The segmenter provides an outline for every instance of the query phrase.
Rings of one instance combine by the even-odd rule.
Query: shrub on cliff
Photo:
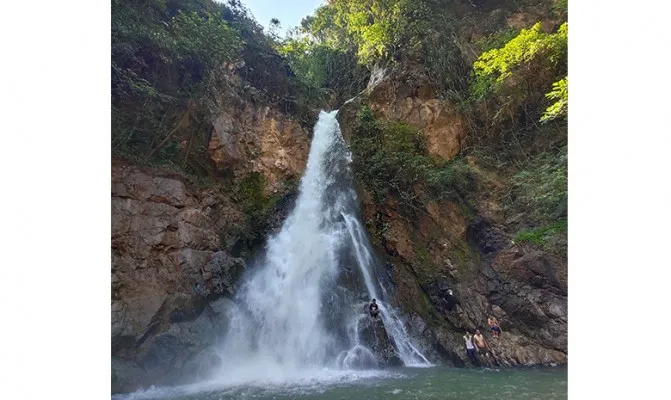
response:
[[[541,118],[541,122],[546,122],[557,118],[566,116],[568,112],[568,76],[554,83],[552,91],[546,94],[546,98],[556,101],[548,107]]]
[[[522,29],[520,33],[500,47],[483,52],[473,64],[474,80],[471,87],[471,100],[476,101],[488,100],[493,101],[498,111],[491,119],[490,125],[500,125],[506,122],[511,122],[516,125],[520,108],[533,119],[532,123],[540,119],[544,121],[566,115],[567,93],[568,80],[562,79],[567,73],[568,26],[566,22],[561,25],[555,33],[542,32],[540,21],[528,29]],[[542,117],[543,104],[547,104],[545,99],[558,100]]]
[[[420,132],[415,128],[407,124],[399,122],[382,122],[377,120],[370,109],[364,108],[359,112],[357,130],[352,140],[351,147],[353,154],[354,169],[359,178],[373,189],[375,195],[380,199],[384,198],[389,190],[393,190],[411,204],[414,197],[412,186],[425,180],[431,160],[425,155],[425,145]]]
[[[278,195],[267,195],[264,193],[266,185],[266,181],[263,175],[258,172],[251,172],[240,179],[235,187],[235,197],[243,210],[252,231],[263,230],[263,225],[268,221],[268,215],[279,199]]]
[[[200,104],[215,71],[223,62],[239,60],[242,43],[239,35],[224,18],[223,6],[193,1],[182,2],[155,0],[141,2],[122,0],[113,0],[112,5],[112,119],[113,152],[177,163],[180,150],[176,133],[202,120],[203,109]]]
[[[363,107],[359,112],[356,130],[351,143],[351,148],[353,155],[354,171],[358,178],[370,188],[379,201],[383,201],[389,193],[398,195],[400,201],[409,206],[414,207],[428,200],[463,195],[473,188],[473,176],[469,167],[460,160],[454,160],[438,167],[428,155],[424,138],[419,129],[403,122],[379,121],[368,107]]]
[[[543,153],[535,157],[521,170],[512,177],[511,188],[506,204],[506,208],[509,213],[523,213],[538,226],[566,217],[566,204],[568,193],[568,186],[567,146],[563,146],[559,151]]]
[[[333,0],[318,8],[313,15],[306,17],[283,43],[281,50],[287,57],[299,77],[314,86],[332,89],[343,98],[352,97],[364,88],[368,77],[367,70],[377,64],[392,64],[404,59],[414,59],[426,67],[426,73],[444,96],[460,100],[467,89],[468,66],[464,61],[454,40],[454,28],[459,20],[452,15],[444,0]]]
[[[324,90],[336,94],[338,104],[354,96],[364,89],[369,77],[368,69],[358,63],[355,52],[351,49],[341,49],[332,47],[309,38],[305,33],[299,31],[292,34],[281,43],[279,47],[280,53],[287,58],[288,63],[301,81],[313,90]]]

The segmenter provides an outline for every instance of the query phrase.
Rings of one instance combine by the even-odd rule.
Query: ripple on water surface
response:
[[[436,368],[403,368],[390,370],[350,371],[323,370],[302,372],[283,382],[252,382],[242,385],[234,385],[213,381],[171,388],[155,388],[126,395],[114,396],[113,400],[170,399],[196,400],[267,399],[317,399],[330,400],[353,399],[378,400],[389,399],[446,399],[460,400],[465,399],[494,400],[542,399],[553,400],[567,398],[567,368],[503,369],[499,370]]]

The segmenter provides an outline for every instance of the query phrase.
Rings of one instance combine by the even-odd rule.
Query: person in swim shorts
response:
[[[488,363],[491,355],[491,351],[488,344],[483,336],[477,328],[473,337],[478,351],[478,355],[486,357]]]
[[[498,321],[495,317],[491,316],[488,319],[488,324],[493,336],[493,337],[498,339],[500,336],[501,331],[499,322]]]

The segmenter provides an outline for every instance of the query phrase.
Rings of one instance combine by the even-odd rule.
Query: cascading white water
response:
[[[412,344],[404,325],[396,309],[383,301],[379,301],[380,315],[383,320],[385,328],[388,334],[394,341],[400,358],[406,366],[424,366],[431,364],[422,353]],[[355,217],[347,215],[343,215],[351,238],[358,263],[365,281],[369,296],[378,299],[379,297],[377,293],[376,286],[371,277],[371,272],[373,261],[363,229],[359,222]],[[384,287],[378,284],[386,294]]]
[[[361,309],[355,310],[354,304],[368,297],[379,298],[369,246],[356,215],[356,195],[352,187],[348,165],[351,158],[342,137],[336,117],[337,110],[329,113],[321,112],[315,129],[307,164],[294,209],[284,223],[279,233],[269,239],[264,259],[244,281],[236,297],[236,306],[229,315],[229,328],[220,352],[225,365],[219,374],[220,380],[235,383],[270,379],[279,381],[292,378],[302,371],[349,366],[348,360],[359,357],[373,357],[369,350],[343,332],[348,321],[361,316]],[[381,313],[386,330],[396,347],[400,358],[407,365],[428,364],[427,360],[411,343],[397,312],[380,298]],[[339,282],[350,257],[355,259],[365,284],[365,294]]]

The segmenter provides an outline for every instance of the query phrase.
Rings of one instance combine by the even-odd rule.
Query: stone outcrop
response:
[[[269,183],[269,190],[274,191],[281,180],[290,177],[299,177],[305,166],[309,145],[308,136],[298,122],[266,106],[256,106],[250,103],[244,103],[241,109],[223,112],[214,120],[212,138],[208,147],[208,152],[217,169],[222,170],[229,168],[248,171],[255,171],[263,173]]]
[[[283,190],[283,180],[299,178],[306,165],[309,146],[309,135],[307,130],[293,117],[261,101],[254,100],[254,88],[244,85],[239,76],[232,72],[221,76],[222,82],[214,98],[212,129],[207,152],[217,175],[225,175],[232,172],[236,176],[254,171],[262,173],[268,183],[267,190],[272,193]]]
[[[462,142],[467,133],[467,126],[464,118],[457,110],[453,103],[438,99],[433,87],[426,82],[418,82],[404,76],[399,78],[390,75],[368,89],[368,105],[376,115],[386,120],[399,120],[419,128],[425,137],[428,153],[439,160],[448,161],[455,157],[460,151]]]
[[[459,152],[468,131],[466,120],[456,109],[456,105],[448,101],[439,99],[434,87],[420,75],[410,72],[393,72],[380,68],[372,76],[371,83],[366,90],[346,104],[341,109],[339,117],[343,131],[343,135],[348,139],[351,134],[351,127],[356,117],[356,112],[361,104],[365,104],[374,112],[376,116],[385,120],[405,122],[420,129],[426,141],[428,153],[439,161],[448,161],[454,158]]]
[[[363,345],[370,349],[377,359],[379,366],[384,367],[397,366],[402,365],[402,362],[397,354],[385,328],[382,317],[372,318],[366,312],[359,321],[359,337]]]
[[[140,386],[160,382],[174,375],[191,376],[185,368],[196,368],[189,365],[213,344],[215,333],[221,333],[220,319],[215,316],[221,314],[223,307],[209,300],[233,294],[237,278],[244,268],[244,260],[232,257],[222,250],[222,240],[235,233],[234,229],[227,232],[221,231],[224,226],[241,226],[242,216],[227,197],[213,190],[200,192],[189,189],[182,178],[159,173],[155,171],[147,172],[132,166],[115,163],[112,170],[112,329],[113,389],[117,391],[133,390]]]
[[[112,386],[113,392],[129,392],[150,384],[177,384],[184,383],[197,379],[206,379],[215,368],[223,363],[216,351],[215,345],[226,328],[226,314],[230,300],[221,298],[205,306],[196,319],[187,321],[181,320],[175,316],[171,317],[172,322],[165,331],[154,335],[143,347],[133,359],[118,357],[112,357]],[[168,303],[174,301],[174,297],[167,299]]]
[[[226,197],[204,192],[199,198],[187,188],[183,181],[172,177],[150,175],[132,166],[116,164],[112,168],[112,276],[113,344],[142,334],[169,294],[181,292],[191,294],[206,295],[217,289],[227,273],[237,275],[242,261],[227,258],[219,252],[221,248],[220,227],[227,225],[240,225],[243,217],[230,203]],[[225,208],[228,213],[215,213],[220,208]]]

